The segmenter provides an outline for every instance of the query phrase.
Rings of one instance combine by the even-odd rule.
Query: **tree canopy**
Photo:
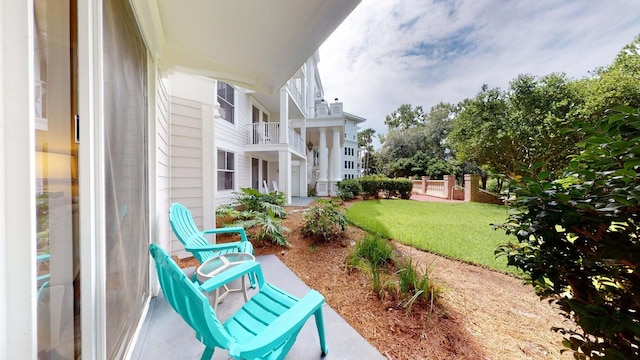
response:
[[[393,176],[421,176],[426,175],[438,177],[448,173],[455,167],[449,163],[451,153],[446,144],[446,136],[450,131],[454,108],[452,104],[440,103],[430,109],[429,114],[424,114],[421,107],[415,107],[413,111],[410,104],[403,104],[386,119],[398,119],[382,139],[383,145],[379,155],[383,165],[383,170],[386,175]],[[401,113],[405,120],[398,120]]]
[[[416,106],[413,110],[410,104],[402,104],[398,109],[393,111],[390,115],[387,115],[384,122],[388,127],[390,129],[395,129],[404,130],[424,123],[424,117],[423,110],[421,106]]]
[[[545,164],[536,171],[549,171],[556,176],[569,160],[569,156],[577,154],[579,150],[576,145],[585,135],[569,125],[576,120],[593,124],[606,115],[606,110],[621,104],[640,108],[640,35],[621,50],[611,64],[597,69],[587,78],[574,80],[561,73],[554,73],[542,76],[522,74],[511,81],[507,89],[494,88],[484,85],[474,98],[465,99],[457,104],[438,103],[425,113],[422,107],[404,103],[384,119],[388,129],[387,133],[379,136],[382,144],[380,152],[371,152],[369,156],[379,158],[379,170],[390,176],[404,176],[430,173],[425,166],[432,159],[455,166],[464,166],[515,175],[521,167],[532,168],[533,164],[540,163]]]
[[[541,170],[557,170],[567,163],[566,156],[574,152],[575,144],[580,138],[579,133],[562,131],[569,122],[577,108],[582,102],[577,92],[564,74],[551,74],[543,77],[537,77],[530,75],[521,75],[511,82],[508,90],[489,89],[485,86],[474,99],[464,101],[459,105],[460,109],[448,139],[456,154],[457,160],[470,161],[502,173],[513,174],[522,166],[530,167],[535,163],[541,162],[546,165]]]

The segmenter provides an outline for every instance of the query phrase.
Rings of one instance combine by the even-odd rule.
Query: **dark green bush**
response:
[[[413,188],[413,184],[411,180],[403,178],[391,179],[383,175],[373,175],[371,176],[366,176],[359,179],[362,186],[363,198],[366,200],[372,197],[374,198],[378,198],[380,193],[382,192],[386,198],[397,197],[404,199],[409,199]]]
[[[539,172],[540,164],[510,181],[510,185],[517,197],[512,204],[512,212],[503,228],[517,237],[518,242],[499,247],[495,253],[507,256],[508,263],[525,271],[539,296],[556,301],[564,315],[574,321],[582,330],[560,328],[554,329],[566,336],[564,344],[572,349],[576,358],[640,359],[640,197],[640,110],[625,107],[615,108],[616,113],[593,128],[586,124],[575,123],[571,130],[584,132],[586,141],[577,145],[584,150],[572,159],[561,178],[554,180],[555,175],[545,171]]]
[[[359,178],[360,183],[362,187],[363,197],[366,200],[370,198],[378,198],[380,192],[382,188],[381,183],[384,179],[388,179],[383,175],[370,175]]]
[[[409,199],[411,195],[413,188],[413,183],[411,180],[407,179],[395,179],[395,190],[398,196],[402,199]]]
[[[358,197],[362,191],[362,187],[358,179],[349,179],[338,182],[338,195],[341,199],[345,200],[349,200],[354,199]]]
[[[300,230],[304,236],[313,238],[319,240],[328,241],[340,239],[344,233],[347,224],[347,220],[341,212],[340,207],[329,200],[317,199],[316,202],[317,205],[310,208],[304,216],[305,222]]]

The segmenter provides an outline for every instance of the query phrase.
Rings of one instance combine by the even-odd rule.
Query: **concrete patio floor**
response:
[[[152,299],[132,356],[133,359],[199,359],[205,346],[197,340],[194,332],[167,303],[164,297],[161,293],[158,297]],[[286,359],[385,359],[381,354],[332,309],[326,303],[323,308],[327,341],[329,351],[327,356],[321,357],[318,335],[313,317],[303,327]],[[309,287],[304,283],[274,255],[258,256],[257,261],[261,264],[266,281],[298,297],[302,297],[309,291]],[[244,303],[242,293],[230,293],[218,307],[217,316],[223,322]],[[212,359],[229,359],[227,352],[217,348]],[[235,281],[230,288],[239,287],[239,281]]]

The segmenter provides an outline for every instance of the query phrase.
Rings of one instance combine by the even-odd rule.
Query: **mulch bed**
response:
[[[539,300],[530,286],[523,285],[522,280],[484,268],[448,259],[393,242],[396,253],[401,257],[411,257],[420,268],[431,270],[431,276],[442,289],[442,294],[432,309],[429,305],[415,306],[408,313],[395,299],[379,298],[373,293],[368,277],[362,272],[351,270],[346,265],[346,259],[353,245],[365,235],[361,229],[349,226],[341,241],[329,243],[317,243],[302,237],[299,230],[303,223],[303,208],[287,208],[288,217],[281,223],[292,230],[286,236],[292,247],[286,249],[272,244],[254,243],[255,255],[275,254],[304,282],[324,295],[328,304],[388,359],[554,359],[571,358],[569,353],[562,354],[561,336],[549,330],[553,326],[563,326],[564,318],[549,304]],[[197,265],[193,257],[179,261],[182,267]],[[222,241],[235,241],[231,236]]]

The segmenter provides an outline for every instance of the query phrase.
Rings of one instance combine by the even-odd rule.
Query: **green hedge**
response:
[[[395,197],[399,197],[403,199],[409,199],[413,186],[412,181],[404,178],[392,179],[379,175],[373,175],[371,176],[366,176],[359,179],[360,183],[362,187],[363,197],[365,200],[371,198],[379,198],[379,194],[383,193],[386,198]]]
[[[362,191],[362,187],[360,183],[357,179],[350,179],[346,180],[338,181],[338,195],[341,199],[346,200],[354,199],[358,197]]]

